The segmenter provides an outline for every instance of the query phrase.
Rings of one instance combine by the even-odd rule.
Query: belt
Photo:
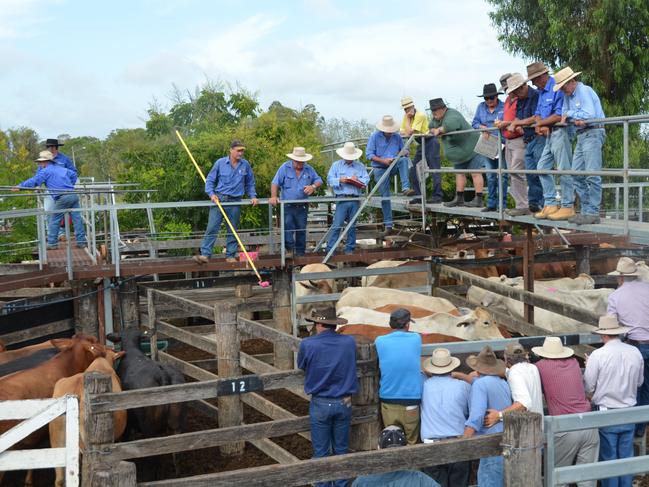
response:
[[[640,344],[645,345],[649,345],[649,340],[635,340],[627,338],[626,341],[629,344],[634,345],[638,345]]]
[[[340,195],[335,195],[336,198],[357,198],[360,196],[356,195],[351,195],[341,194],[343,195],[338,194]]]
[[[346,395],[348,396],[337,397],[339,398],[330,397],[316,396],[312,396],[312,399],[316,399],[321,400],[335,402],[341,402],[345,404],[351,404],[351,395]]]
[[[602,129],[604,128],[603,125],[594,125],[592,126],[587,126],[580,128],[577,129],[577,134],[583,133],[590,130],[597,129]]]

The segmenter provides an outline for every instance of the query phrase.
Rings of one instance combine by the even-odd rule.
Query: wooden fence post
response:
[[[111,443],[114,441],[113,416],[112,412],[104,413],[93,413],[89,396],[94,394],[112,392],[112,382],[109,375],[97,372],[91,372],[84,375],[84,392],[85,414],[83,429],[85,433],[82,466],[82,486],[87,487],[95,486],[93,478],[101,470],[110,470],[112,466],[105,465],[102,460],[101,455],[96,445]]]
[[[148,326],[150,330],[150,339],[151,359],[158,361],[158,351],[157,342],[158,338],[157,329],[157,316],[153,294],[154,290],[150,288],[146,290],[147,302],[147,306]]]
[[[99,336],[98,299],[97,287],[92,280],[77,280],[72,282],[72,288],[74,296],[78,298],[75,303],[75,330],[95,337]]]
[[[236,298],[240,298],[237,300],[242,303],[245,303],[249,300],[247,299],[253,296],[252,284],[237,284],[234,289]],[[253,313],[249,311],[243,312],[239,311],[237,315],[247,319],[252,319]]]
[[[504,463],[504,487],[517,487],[521,486],[536,487],[542,487],[542,459],[543,435],[541,427],[542,423],[542,414],[526,412],[511,412],[504,415],[503,449]]]
[[[93,477],[92,487],[136,487],[137,483],[136,474],[136,468],[135,464],[131,462],[122,461],[108,470],[97,471]]]
[[[532,225],[526,225],[526,239],[524,243],[523,267],[524,287],[525,291],[534,292],[534,250],[533,229]],[[524,318],[528,323],[533,324],[535,323],[534,316],[534,306],[524,302]]]
[[[119,305],[122,313],[124,328],[135,328],[139,327],[139,299],[137,287],[137,284],[134,278],[128,278],[123,281],[118,291]]]
[[[350,441],[350,449],[356,451],[377,449],[379,431],[378,386],[379,377],[377,357],[375,348],[372,342],[368,339],[364,337],[355,337],[357,342],[356,355],[357,361],[373,360],[376,368],[373,375],[359,378],[359,386],[358,393],[352,397],[354,406],[366,406],[371,405],[375,406],[376,420],[371,422],[356,425],[352,427]]]
[[[288,269],[277,269],[273,271],[273,311],[274,325],[276,329],[289,334],[293,334],[293,329],[291,321],[291,276]],[[274,366],[279,369],[286,370],[294,369],[293,351],[287,345],[279,344],[274,344]]]
[[[237,322],[236,306],[232,303],[222,303],[214,308],[214,316],[218,354],[217,358],[218,366],[218,377],[224,378],[241,376],[240,355],[240,343]],[[243,413],[241,400],[239,394],[227,395],[229,396],[218,397],[218,422],[220,428],[241,425],[243,418]],[[242,454],[245,446],[245,442],[237,442],[219,447],[223,455],[235,455]]]
[[[575,271],[577,275],[582,273],[590,275],[590,246],[586,245],[575,245],[574,247],[576,259],[576,269]]]

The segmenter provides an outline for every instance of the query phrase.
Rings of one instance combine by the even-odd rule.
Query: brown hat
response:
[[[504,351],[505,357],[511,358],[523,356],[523,358],[526,354],[525,348],[517,341],[514,341],[507,344]]]
[[[491,347],[486,345],[478,355],[471,355],[466,359],[466,363],[471,369],[475,370],[481,374],[488,375],[504,375],[506,367],[504,362],[496,357]]]
[[[549,72],[549,68],[545,64],[541,62],[535,62],[527,65],[527,77],[528,75],[527,81],[531,81],[535,78],[541,75]]]
[[[337,317],[336,312],[335,306],[331,305],[327,305],[325,306],[321,306],[313,309],[310,317],[304,319],[307,321],[312,322],[318,324],[329,325],[334,326],[348,324],[346,319]]]

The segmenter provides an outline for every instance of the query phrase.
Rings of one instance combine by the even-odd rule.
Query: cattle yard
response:
[[[333,255],[328,272],[299,272],[307,265],[321,262],[322,256],[312,254],[294,259],[264,254],[257,263],[273,285],[263,289],[245,264],[230,264],[216,260],[199,273],[184,258],[122,262],[120,277],[111,277],[109,266],[98,264],[76,269],[74,279],[62,288],[19,288],[21,282],[35,287],[44,276],[1,277],[3,307],[1,340],[11,347],[80,331],[105,339],[112,330],[140,327],[149,329],[152,359],[175,366],[185,377],[187,383],[113,393],[106,375],[86,374],[84,435],[82,485],[102,486],[297,485],[345,477],[473,459],[501,453],[506,444],[506,485],[514,486],[537,479],[541,485],[541,417],[524,413],[509,416],[503,434],[381,451],[375,451],[380,424],[377,393],[378,375],[375,353],[369,339],[356,337],[360,392],[355,396],[350,455],[310,460],[308,397],[303,392],[303,373],[295,368],[295,352],[307,330],[301,326],[299,307],[339,299],[345,287],[362,285],[365,279],[402,279],[401,289],[447,300],[459,308],[476,308],[469,295],[470,286],[523,303],[523,315],[489,308],[492,319],[514,336],[526,336],[526,346],[536,344],[550,331],[534,323],[539,308],[590,325],[597,324],[598,313],[534,292],[535,279],[591,274],[595,287],[615,287],[608,273],[619,256],[648,257],[646,247],[630,243],[624,236],[589,233],[545,234],[526,224],[524,233],[505,241],[495,237],[463,240],[437,235],[433,238],[439,245],[454,240],[455,259],[437,246],[416,246],[359,252],[351,256]],[[187,422],[182,432],[154,437],[129,437],[127,441],[113,441],[113,412],[174,403],[186,404]],[[443,344],[459,353],[477,353],[487,342],[502,351],[506,338]],[[582,357],[597,341],[588,333],[568,336],[564,339]],[[299,284],[327,280],[337,283],[329,292],[298,293]],[[571,473],[545,465],[554,481],[582,478],[592,473]],[[499,275],[522,276],[524,285],[520,288],[492,280]],[[374,263],[387,260],[412,260],[407,266],[381,268]],[[49,485],[50,477],[36,473],[35,485]],[[1,485],[16,485],[17,477],[9,473]],[[555,427],[587,427],[577,421]],[[649,465],[633,466],[635,472],[649,471]],[[649,412],[637,407],[641,419],[649,419]],[[424,346],[424,355],[430,355],[435,344]],[[599,416],[584,421],[597,424]],[[604,418],[612,424],[620,418]],[[142,276],[156,274],[154,281]]]

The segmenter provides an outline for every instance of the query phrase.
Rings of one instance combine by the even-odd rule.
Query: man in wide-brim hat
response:
[[[409,173],[410,159],[401,153],[405,145],[399,132],[399,125],[391,115],[385,115],[376,125],[376,131],[372,133],[368,140],[366,148],[366,158],[371,161],[373,178],[377,184],[387,170],[391,171],[383,180],[378,189],[380,196],[385,199],[381,202],[385,235],[390,235],[393,230],[393,222],[390,198],[390,178],[398,174],[401,180],[402,196],[412,196],[415,192],[410,188]]]
[[[586,120],[603,119],[605,115],[598,95],[591,87],[577,80],[581,72],[574,72],[569,66],[555,73],[556,84],[553,88],[555,92],[560,90],[564,95],[562,123],[574,122],[577,133],[577,141],[572,162],[572,171],[602,171],[602,148],[606,135],[604,127],[601,123],[586,123]],[[572,223],[580,224],[595,224],[600,222],[599,212],[602,194],[601,176],[588,175],[590,176],[573,176],[574,188],[581,201],[581,213],[568,220]]]
[[[422,364],[422,369],[428,377],[424,383],[423,388],[421,410],[421,438],[424,443],[430,443],[463,436],[465,423],[467,418],[470,392],[470,385],[466,382],[452,377],[451,373],[460,366],[460,360],[450,354],[449,350],[445,348],[436,348],[430,357],[426,358]],[[468,485],[470,470],[470,461],[445,464],[432,467],[426,467],[422,470],[438,482],[441,487],[464,487]]]
[[[620,325],[613,314],[600,317],[598,328],[592,332],[601,336],[604,345],[591,353],[587,360],[584,375],[585,392],[592,395],[592,402],[599,410],[618,409],[637,406],[637,391],[644,381],[644,362],[641,354],[636,347],[623,343],[620,339],[629,329]],[[633,457],[633,434],[637,426],[633,424],[599,427],[600,444],[599,461],[605,461]],[[603,487],[630,486],[633,476],[627,475],[600,481]]]
[[[348,453],[349,438],[352,413],[351,395],[358,391],[358,383],[356,365],[356,345],[353,337],[336,333],[336,326],[348,323],[343,319],[337,317],[334,304],[315,307],[307,320],[315,324],[316,335],[303,339],[299,348],[297,360],[298,368],[305,371],[304,392],[311,395],[309,412],[311,423],[311,436],[314,458]],[[349,485],[346,480],[336,480],[333,485],[342,486]],[[332,485],[328,482],[315,484],[321,486]]]
[[[294,147],[292,152],[286,155],[289,159],[280,166],[271,182],[271,197],[268,202],[274,206],[278,203],[278,194],[281,189],[281,199],[286,200],[298,200],[300,203],[289,203],[284,205],[284,220],[285,248],[290,256],[293,252],[297,257],[305,255],[306,247],[306,232],[308,217],[308,197],[315,193],[322,185],[323,181],[312,166],[306,163],[314,157],[306,151],[304,147]]]
[[[504,378],[505,372],[505,363],[501,360],[497,359],[491,347],[485,346],[477,356],[471,355],[466,360],[466,364],[477,373],[477,377],[472,381],[469,409],[469,417],[465,424],[464,437],[503,432],[503,423],[499,422],[489,428],[484,427],[484,418],[488,409],[503,410],[512,405],[510,387]],[[478,473],[478,485],[502,485],[503,479],[503,456],[498,456],[481,458]]]

